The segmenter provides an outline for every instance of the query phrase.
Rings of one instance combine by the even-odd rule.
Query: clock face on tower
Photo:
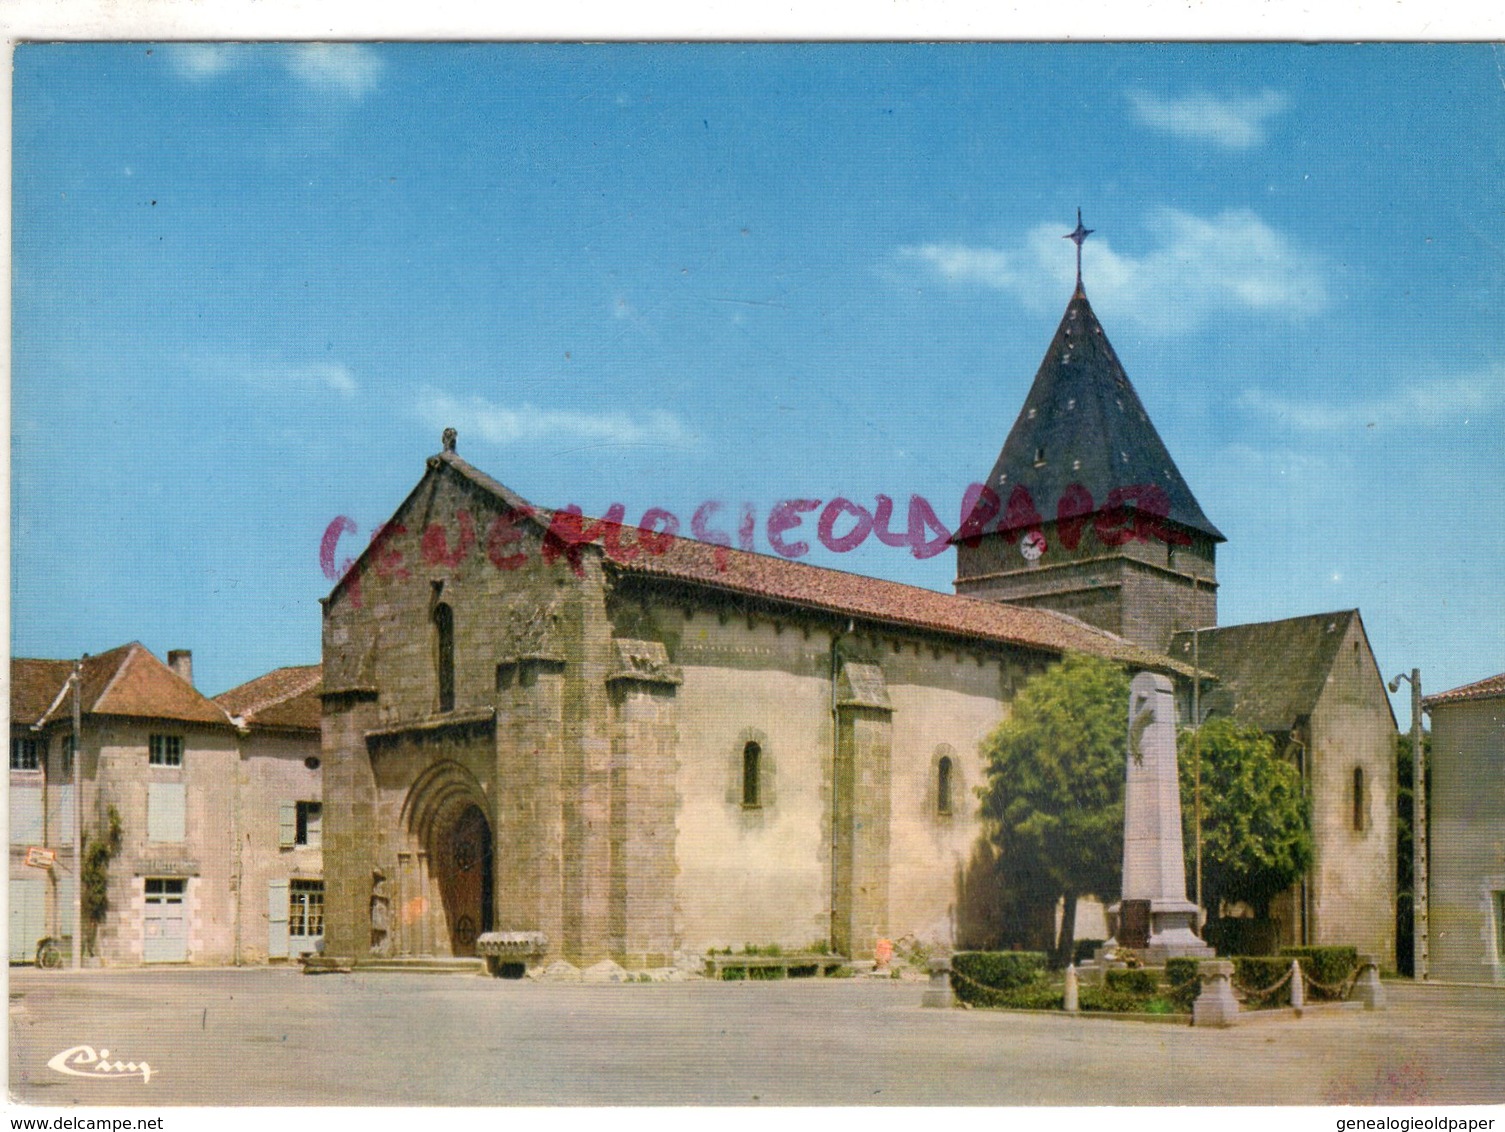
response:
[[[1047,545],[1045,537],[1041,531],[1033,530],[1026,533],[1020,540],[1019,548],[1022,555],[1027,561],[1033,562],[1038,561],[1045,552]]]

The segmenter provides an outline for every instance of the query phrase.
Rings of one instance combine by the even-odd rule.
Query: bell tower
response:
[[[1077,285],[1012,429],[967,518],[957,536],[957,594],[1050,609],[1070,615],[1160,652],[1168,648],[1173,632],[1216,625],[1216,544],[1226,539],[1203,513],[1146,413],[1086,297],[1081,276],[1081,248],[1087,234],[1078,211],[1078,228],[1066,237],[1077,244]]]

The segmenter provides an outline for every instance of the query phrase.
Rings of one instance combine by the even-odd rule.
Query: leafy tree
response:
[[[1089,894],[1106,902],[1117,898],[1121,884],[1124,796],[1129,678],[1119,666],[1098,658],[1070,655],[1028,681],[1013,702],[1011,714],[982,744],[989,781],[979,791],[986,830],[999,851],[1003,888],[1000,900],[1011,942],[1030,947],[1053,949],[1057,962],[1064,962],[1073,952],[1076,898]],[[1053,930],[1054,908],[1063,897],[1065,912],[1058,937]]]
[[[108,911],[108,870],[111,860],[119,852],[122,836],[121,818],[116,807],[110,804],[107,811],[106,826],[102,832],[89,834],[85,836],[82,875],[82,911],[85,920],[88,952],[94,954],[98,929]]]
[[[1199,736],[1203,803],[1203,904],[1213,916],[1223,902],[1247,902],[1261,919],[1268,919],[1271,900],[1305,875],[1313,860],[1309,805],[1297,766],[1279,756],[1269,735],[1223,717],[1205,723]],[[1194,786],[1196,760],[1190,731],[1181,734],[1178,756],[1188,872],[1195,868]]]
[[[1396,944],[1397,971],[1406,975],[1414,975],[1414,845],[1413,816],[1414,800],[1411,732],[1407,730],[1399,734],[1397,741],[1397,893]],[[1423,751],[1426,759],[1425,786],[1430,799],[1431,765],[1431,733],[1423,730]]]

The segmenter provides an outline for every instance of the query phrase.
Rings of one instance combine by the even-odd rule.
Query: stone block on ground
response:
[[[633,976],[618,964],[610,960],[603,960],[579,972],[581,981],[587,983],[623,983],[631,980]]]
[[[547,966],[540,968],[531,968],[527,973],[528,978],[544,981],[563,982],[582,982],[582,976],[580,970],[567,962],[559,959]]]

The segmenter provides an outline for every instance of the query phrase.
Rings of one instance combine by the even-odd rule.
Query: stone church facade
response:
[[[1214,687],[1218,673],[1173,649],[1176,633],[1216,626],[1216,529],[1203,514],[1141,406],[1079,285],[1004,448],[957,536],[958,594],[950,595],[537,508],[459,457],[452,430],[413,491],[323,602],[323,743],[327,955],[363,961],[472,954],[484,930],[542,932],[551,958],[655,967],[683,954],[754,943],[798,950],[819,942],[856,959],[870,958],[879,939],[909,936],[946,945],[987,940],[989,896],[968,869],[983,836],[973,789],[985,780],[978,748],[1028,676],[1071,651],[1175,676],[1184,695],[1196,673]],[[1361,867],[1323,888],[1374,913],[1330,921],[1393,923],[1394,877]],[[1375,837],[1394,828],[1393,789],[1371,796]],[[1393,719],[1368,755],[1377,777],[1393,762]],[[1342,939],[1389,955],[1391,939]]]
[[[978,743],[1003,716],[1015,687],[1067,650],[1174,673],[1185,666],[1067,617],[947,595],[679,538],[627,560],[603,539],[566,543],[555,520],[445,450],[373,544],[326,600],[324,679],[325,868],[329,955],[363,958],[472,954],[480,930],[543,932],[553,954],[581,964],[609,957],[631,967],[669,964],[676,953],[775,943],[788,950],[823,941],[845,955],[871,958],[877,939],[909,935],[950,943],[979,912],[969,905],[965,866],[980,835],[973,789],[984,780]]]

